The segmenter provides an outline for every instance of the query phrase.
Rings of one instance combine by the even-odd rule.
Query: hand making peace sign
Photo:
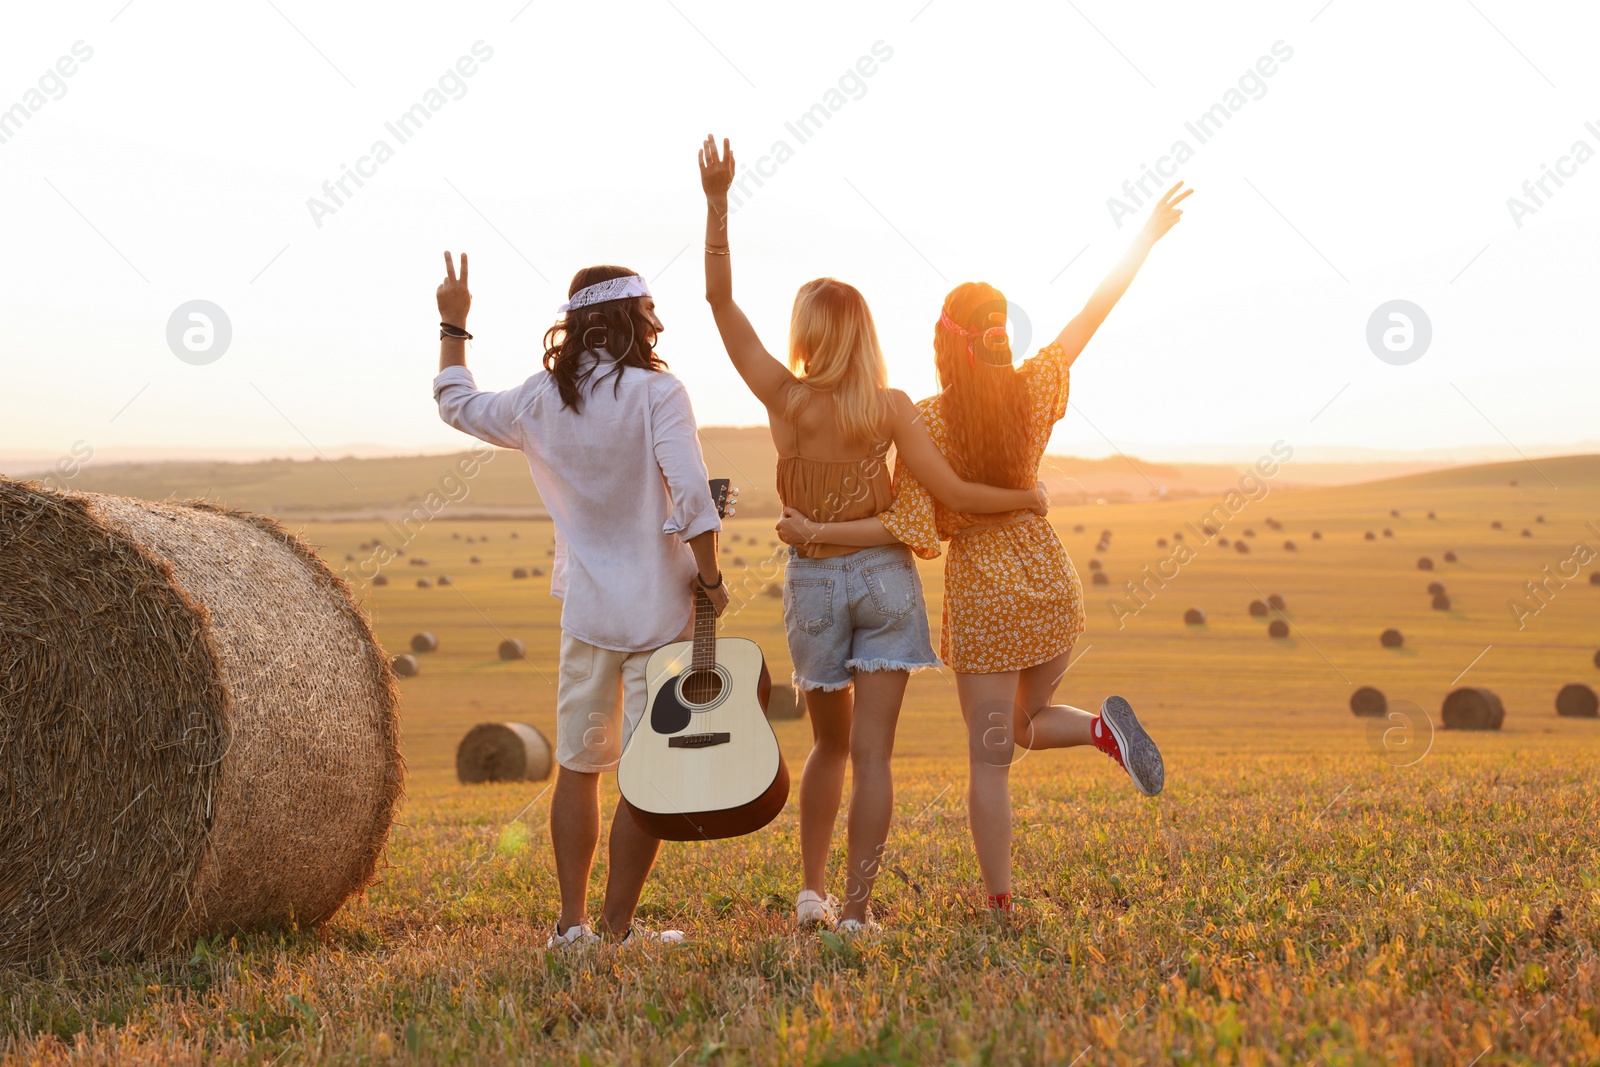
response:
[[[1183,189],[1184,182],[1180,181],[1169,188],[1154,208],[1144,227],[1144,234],[1152,244],[1172,229],[1181,219],[1183,212],[1176,206],[1193,193],[1193,188]]]
[[[445,251],[444,256],[447,269],[447,277],[439,286],[436,293],[437,302],[442,322],[464,329],[472,298],[468,286],[468,256],[464,251],[460,256],[460,275],[458,280],[450,251]]]

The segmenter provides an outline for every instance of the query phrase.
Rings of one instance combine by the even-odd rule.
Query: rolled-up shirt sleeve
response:
[[[466,367],[454,366],[441,371],[434,380],[433,393],[442,420],[450,426],[486,442],[508,449],[522,449],[523,441],[519,420],[518,401],[521,391],[487,392],[478,390],[471,372]]]
[[[652,433],[655,457],[670,495],[672,512],[663,528],[663,533],[677,536],[686,541],[705,532],[720,530],[721,522],[710,494],[707,472],[697,434],[697,426],[686,390],[676,378],[662,383],[665,387],[652,397]]]

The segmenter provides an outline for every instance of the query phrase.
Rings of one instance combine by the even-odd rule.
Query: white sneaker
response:
[[[564,933],[554,932],[547,942],[547,950],[554,950],[572,947],[586,947],[597,943],[602,939],[585,924],[574,924]]]
[[[801,929],[820,926],[833,927],[837,921],[838,900],[830,894],[825,897],[811,890],[802,890],[797,897],[796,908],[796,925]]]
[[[833,932],[842,938],[850,939],[860,935],[879,932],[882,928],[869,914],[865,920],[848,919],[842,919],[837,922]]]
[[[685,943],[686,935],[680,930],[666,930],[656,931],[634,925],[620,943],[621,947],[640,944],[654,944],[673,945]]]

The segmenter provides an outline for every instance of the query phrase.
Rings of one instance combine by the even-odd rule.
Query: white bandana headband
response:
[[[562,314],[587,306],[602,302],[633,297],[646,297],[651,295],[644,279],[638,275],[627,275],[607,280],[586,287],[573,294],[568,301],[558,309]]]

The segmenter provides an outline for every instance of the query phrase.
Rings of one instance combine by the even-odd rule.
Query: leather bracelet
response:
[[[473,340],[473,335],[464,329],[445,322],[440,322],[440,336],[441,340],[447,337],[466,340]]]
[[[719,568],[716,584],[706,584],[697,571],[696,578],[697,583],[702,590],[709,591],[716,590],[722,588],[724,583],[724,576]]]

